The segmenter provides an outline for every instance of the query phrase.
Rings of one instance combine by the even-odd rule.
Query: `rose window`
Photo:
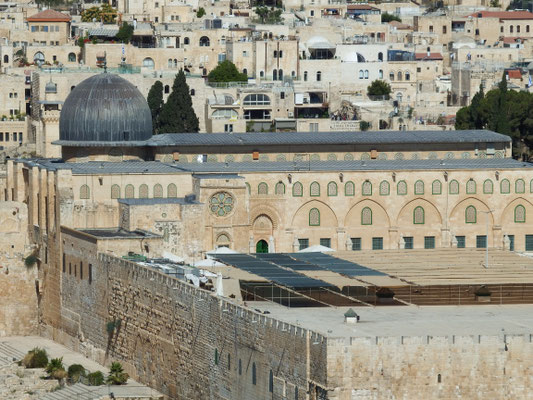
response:
[[[212,213],[218,216],[222,217],[228,215],[233,209],[234,203],[234,199],[229,193],[221,192],[222,193],[217,193],[211,197],[210,202],[210,209]]]

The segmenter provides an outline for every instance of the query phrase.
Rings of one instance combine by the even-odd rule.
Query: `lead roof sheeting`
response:
[[[492,131],[484,130],[431,131],[430,131],[377,131],[343,132],[294,132],[288,133],[282,132],[262,133],[220,133],[212,134],[184,133],[164,134],[156,135],[147,141],[147,145],[152,146],[244,146],[267,145],[301,145],[314,144],[318,145],[365,144],[387,144],[454,143],[508,143],[512,140],[507,136]]]
[[[292,271],[286,270],[276,265],[251,256],[242,254],[224,255],[213,255],[217,260],[243,270],[260,276],[280,285],[293,288],[309,288],[332,287],[333,285],[323,281],[311,278],[301,274]]]
[[[320,266],[303,261],[296,260],[284,254],[272,253],[265,253],[263,254],[255,254],[256,257],[265,260],[272,262],[278,265],[292,269],[296,271],[301,270],[305,270],[309,271],[314,270],[321,270],[325,269]]]
[[[359,264],[344,260],[322,253],[294,253],[290,256],[296,259],[319,265],[324,269],[339,273],[344,275],[353,277],[362,276],[385,276],[386,274],[382,272],[369,268],[363,266]]]

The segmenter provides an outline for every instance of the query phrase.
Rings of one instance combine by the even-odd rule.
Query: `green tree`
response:
[[[402,22],[400,17],[399,17],[395,15],[385,12],[381,14],[381,22],[383,23],[387,23],[393,21],[395,21]]]
[[[122,365],[118,362],[113,362],[110,367],[110,371],[106,381],[107,384],[116,385],[120,385],[126,383],[129,377],[129,375],[128,374],[124,372]]]
[[[159,116],[164,103],[163,98],[163,86],[162,82],[158,80],[154,83],[150,89],[147,97],[147,101],[152,115],[152,120],[153,130],[156,135],[159,129]]]
[[[97,371],[90,373],[87,375],[88,383],[90,386],[99,386],[104,384],[104,376],[102,372],[100,371]]]
[[[208,82],[246,82],[248,78],[246,74],[239,72],[234,64],[230,60],[225,60],[217,65],[208,75]]]
[[[127,44],[130,43],[134,31],[134,27],[126,22],[124,22],[122,26],[120,28],[115,37],[116,40]]]
[[[90,8],[83,11],[81,15],[82,22],[91,22],[94,20],[98,22],[102,22],[105,24],[110,24],[114,23],[118,12],[107,3],[103,3],[100,7],[96,6]]]
[[[391,93],[391,89],[390,84],[382,80],[375,80],[367,87],[367,92],[369,96],[387,96]]]
[[[192,101],[184,73],[181,68],[178,74],[177,74],[173,84],[172,91],[166,102],[163,106],[159,115],[159,133],[178,133],[199,132],[199,122],[192,106]]]
[[[200,7],[197,12],[196,14],[197,18],[202,18],[206,13],[205,9],[202,7]]]
[[[255,8],[255,13],[259,16],[259,21],[263,24],[281,24],[284,20],[281,18],[282,10],[281,8],[259,6]]]

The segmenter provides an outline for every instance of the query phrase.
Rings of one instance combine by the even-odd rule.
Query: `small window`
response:
[[[258,185],[258,194],[261,195],[268,195],[268,185],[265,183],[263,182]]]
[[[305,238],[301,239],[298,239],[299,250],[303,250],[309,247],[309,239]]]
[[[130,184],[127,184],[125,188],[125,198],[134,198],[134,186]]]
[[[80,279],[83,279],[83,262],[80,262]]]
[[[319,242],[321,246],[325,246],[326,247],[331,248],[331,238],[320,238],[320,242]]]
[[[139,198],[147,198],[149,197],[148,190],[148,185],[144,184],[141,184],[139,188]]]
[[[427,249],[434,249],[435,247],[435,236],[425,236],[424,239],[424,248]]]
[[[316,81],[321,81],[322,79],[322,75],[321,71],[317,71],[316,76]]]
[[[486,248],[487,246],[487,236],[485,235],[479,235],[477,236],[476,237],[476,248]]]
[[[514,219],[515,223],[525,223],[526,221],[526,211],[524,206],[523,205],[519,205],[515,207],[514,212]]]
[[[310,196],[316,197],[320,196],[320,186],[318,182],[312,182],[310,186]]]
[[[404,249],[413,249],[414,247],[414,242],[413,237],[403,237],[404,243]]]
[[[218,349],[215,349],[214,358],[215,365],[218,365],[219,363],[219,358]]]
[[[380,184],[380,195],[382,196],[389,195],[390,193],[390,185],[388,181],[382,181]]]
[[[320,213],[318,209],[316,208],[312,208],[309,212],[309,226],[320,226]]]
[[[358,238],[351,238],[351,249],[354,251],[360,251],[362,247],[361,248],[362,242],[361,244],[361,239],[360,237]]]
[[[424,193],[424,182],[420,180],[419,180],[415,182],[415,188],[414,186],[415,195],[423,195]]]
[[[303,195],[303,185],[299,182],[295,182],[292,189],[293,197],[302,197]]]
[[[169,85],[165,85],[164,88],[164,93],[166,94],[170,93],[170,87]]]
[[[423,207],[419,206],[417,206],[413,211],[413,223],[416,224],[424,224],[425,222],[425,215]]]
[[[82,185],[80,188],[80,199],[90,199],[90,190],[88,185]]]
[[[334,182],[329,182],[327,188],[327,192],[328,196],[337,196],[337,184]]]
[[[466,240],[465,236],[455,236],[457,243],[457,248],[465,248],[466,246]]]
[[[153,197],[156,198],[163,198],[163,188],[161,184],[155,184],[153,188]]]
[[[350,181],[345,184],[345,196],[354,196],[355,194],[355,184],[352,182]]]
[[[120,186],[116,184],[113,184],[111,188],[111,197],[112,199],[116,199],[120,198]]]
[[[206,36],[202,36],[199,41],[199,46],[202,47],[209,47],[210,45],[210,39]]]
[[[455,195],[459,194],[459,184],[457,180],[452,180],[449,185],[449,192],[450,194]]]
[[[525,192],[525,181],[521,179],[517,179],[515,183],[515,193],[520,194],[526,193]]]
[[[509,180],[505,179],[503,181],[502,179],[500,186],[500,190],[502,194],[509,194],[510,192],[510,184]]]
[[[364,207],[361,212],[361,225],[372,225],[372,210],[368,207]]]
[[[242,361],[240,358],[238,361],[238,374],[241,375],[242,375]]]
[[[382,250],[383,248],[383,238],[381,237],[373,237],[372,240],[372,250]]]
[[[397,187],[397,194],[400,195],[407,195],[407,186],[406,182],[402,180],[403,181],[398,182]]]
[[[471,224],[475,224],[477,221],[477,211],[475,207],[471,205],[465,208],[465,223]]]
[[[227,366],[228,370],[231,370],[231,356],[228,352],[227,359]]]
[[[191,40],[187,37],[185,37],[184,40],[184,45],[189,45],[190,41]]]
[[[278,182],[275,187],[275,194],[278,195],[284,195],[285,193],[285,186],[283,182]]]
[[[363,182],[362,187],[362,195],[365,196],[371,196],[372,194],[372,186],[371,182],[367,180],[368,181]]]
[[[489,179],[488,179],[484,181],[483,188],[483,193],[486,194],[492,194],[493,192],[493,184],[491,180]]]
[[[466,193],[469,194],[476,194],[476,182],[472,179],[471,179],[467,181],[466,188]]]
[[[442,185],[440,181],[439,180],[435,180],[432,184],[432,194],[435,195],[440,195],[442,192]]]

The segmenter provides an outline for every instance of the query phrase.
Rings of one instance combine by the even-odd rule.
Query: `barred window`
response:
[[[454,180],[452,180],[449,185],[449,193],[452,194],[459,194],[459,185],[458,181]]]
[[[134,186],[130,184],[127,184],[125,188],[125,198],[134,198]]]
[[[285,194],[285,186],[282,182],[278,182],[275,187],[275,194],[277,195],[281,195]]]
[[[466,193],[469,194],[476,194],[476,182],[472,179],[471,179],[467,181],[466,188]]]
[[[315,196],[313,197],[320,196],[320,186],[318,182],[312,182],[310,186],[310,196]]]
[[[503,181],[502,179],[500,186],[500,190],[502,194],[509,194],[510,192],[510,184],[509,180],[505,179]]]
[[[337,184],[334,182],[329,182],[327,188],[327,192],[328,196],[337,196]]]
[[[425,216],[424,209],[420,206],[417,207],[416,206],[413,212],[413,223],[416,224],[424,224],[425,222]]]
[[[515,207],[514,214],[514,218],[516,223],[525,223],[526,221],[526,211],[524,206],[523,205],[519,205]]]
[[[442,192],[442,185],[440,181],[438,180],[434,180],[432,184],[432,194],[436,195],[440,195]]]
[[[345,184],[345,196],[354,196],[355,194],[355,184],[352,182],[350,181]]]
[[[158,184],[155,184],[153,190],[153,197],[156,198],[163,198],[163,189],[162,185]]]
[[[80,188],[80,199],[89,199],[90,197],[90,190],[88,185],[82,185]]]
[[[477,211],[475,207],[473,206],[468,206],[465,211],[465,222],[468,223],[476,223],[477,221]]]
[[[390,194],[390,185],[388,181],[382,181],[380,184],[380,195],[384,196]]]
[[[113,184],[111,188],[111,197],[112,199],[116,199],[120,198],[120,186],[116,184]]]
[[[147,198],[149,197],[148,190],[149,190],[147,185],[145,184],[141,184],[139,188],[139,198]]]
[[[362,195],[364,196],[368,196],[372,195],[372,185],[370,181],[364,181],[362,185]]]
[[[397,153],[394,155],[394,159],[397,160],[403,160],[404,158],[404,154],[402,153]]]
[[[517,179],[515,183],[515,193],[519,193],[520,194],[525,193],[525,184],[524,180],[520,179]]]
[[[354,159],[354,155],[350,153],[348,153],[344,155],[344,160],[347,161],[353,161]]]
[[[225,162],[230,163],[230,162],[234,162],[235,160],[234,156],[232,155],[227,155],[225,158]]]
[[[294,182],[292,190],[294,198],[295,197],[299,197],[303,196],[303,185],[299,182]]]
[[[488,179],[484,181],[483,188],[483,193],[486,194],[492,194],[493,192],[493,182],[489,179]]]
[[[268,185],[265,183],[263,182],[258,185],[258,194],[261,195],[267,195],[268,193]]]
[[[365,153],[361,154],[361,160],[363,161],[370,160],[371,158],[370,154],[368,153]]]
[[[174,184],[172,183],[167,186],[167,197],[170,198],[176,198],[177,196],[177,186]]]
[[[399,181],[397,185],[397,194],[400,195],[407,195],[407,185],[405,181]]]
[[[362,209],[361,214],[361,225],[372,225],[372,210],[368,207],[366,207]]]
[[[318,209],[316,208],[312,208],[309,212],[309,225],[312,226],[320,226],[320,213]]]
[[[336,161],[337,159],[337,155],[332,153],[330,154],[328,154],[327,159],[329,161]]]
[[[313,161],[320,161],[320,155],[318,154],[313,154],[310,156],[310,160]]]
[[[286,156],[283,154],[278,154],[276,157],[276,161],[286,161]]]
[[[424,193],[424,182],[420,180],[419,180],[415,182],[414,191],[415,191],[415,195],[423,195]]]

